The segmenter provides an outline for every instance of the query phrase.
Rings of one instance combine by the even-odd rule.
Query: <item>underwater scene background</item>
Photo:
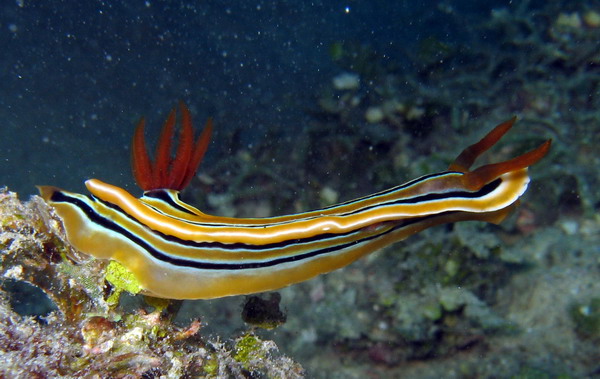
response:
[[[0,110],[3,122],[0,133],[1,220],[0,373],[5,376],[58,376],[211,377],[414,378],[511,377],[534,378],[600,377],[600,200],[597,147],[600,141],[600,1],[340,1],[116,2],[38,1],[16,0],[0,4]],[[35,185],[48,184],[85,194],[84,179],[98,178],[140,195],[131,176],[129,147],[135,124],[144,115],[150,140],[156,140],[161,122],[180,99],[190,107],[197,128],[210,116],[216,126],[206,158],[183,198],[206,213],[237,217],[259,217],[299,212],[370,194],[426,174],[443,171],[462,149],[477,140],[496,124],[517,115],[517,125],[482,163],[507,160],[553,138],[551,153],[530,170],[532,181],[517,210],[500,225],[469,222],[432,228],[327,275],[259,297],[244,296],[169,304],[145,303],[141,296],[122,296],[119,308],[107,303],[101,262],[81,267],[64,258],[69,247],[52,233],[49,211],[39,198],[20,204],[36,193]],[[248,315],[254,305],[275,318]]]

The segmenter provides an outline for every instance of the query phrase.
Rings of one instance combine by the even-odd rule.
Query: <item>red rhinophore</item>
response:
[[[534,164],[546,155],[551,146],[551,140],[547,140],[535,149],[507,161],[482,166],[474,170],[469,170],[476,159],[478,157],[497,143],[504,134],[512,127],[516,120],[516,116],[509,120],[498,125],[478,142],[466,148],[455,160],[448,168],[452,171],[457,171],[465,173],[462,179],[465,188],[473,190],[479,189],[486,184],[506,173],[516,171],[530,166]]]

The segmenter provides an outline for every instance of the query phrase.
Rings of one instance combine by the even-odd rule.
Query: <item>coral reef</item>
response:
[[[280,354],[274,342],[262,339],[250,333],[223,342],[205,337],[201,332],[201,321],[195,320],[182,328],[171,321],[174,310],[151,299],[147,302],[156,306],[152,312],[139,308],[128,311],[116,306],[119,301],[108,301],[111,295],[104,277],[106,263],[77,256],[61,238],[60,223],[41,199],[36,196],[26,203],[21,203],[14,194],[3,188],[0,192],[0,269],[3,289],[0,296],[0,377],[119,377],[136,378],[169,377],[242,377],[297,378],[304,376],[300,365]],[[27,283],[46,294],[47,309],[35,317],[15,313],[15,283]],[[21,293],[22,297],[33,295]],[[43,295],[38,301],[44,303]]]

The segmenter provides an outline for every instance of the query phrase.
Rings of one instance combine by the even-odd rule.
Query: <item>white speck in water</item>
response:
[[[559,224],[562,230],[568,235],[572,235],[576,234],[579,230],[579,225],[576,221],[572,220],[564,220]]]
[[[588,306],[581,306],[579,309],[580,313],[585,316],[589,316],[591,313],[590,307]]]

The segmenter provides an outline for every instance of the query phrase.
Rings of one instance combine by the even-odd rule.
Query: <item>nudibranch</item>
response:
[[[275,290],[345,266],[363,256],[432,226],[466,220],[479,220],[496,223],[501,221],[514,207],[529,184],[528,168],[546,155],[552,142],[548,140],[535,149],[510,160],[470,169],[476,158],[495,144],[514,124],[515,118],[500,124],[478,142],[466,148],[444,172],[429,174],[395,187],[363,197],[309,212],[266,218],[234,218],[209,215],[180,200],[179,193],[191,180],[208,146],[212,127],[211,120],[194,143],[190,111],[181,103],[182,130],[175,157],[170,157],[176,114],[175,108],[165,122],[154,160],[149,159],[144,140],[144,119],[140,121],[132,142],[132,165],[136,182],[146,192],[138,199],[123,189],[92,178],[85,183],[91,195],[76,194],[49,186],[39,186],[40,194],[62,219],[68,240],[79,251],[97,258],[117,261],[131,272],[148,295],[173,299],[205,299]]]

